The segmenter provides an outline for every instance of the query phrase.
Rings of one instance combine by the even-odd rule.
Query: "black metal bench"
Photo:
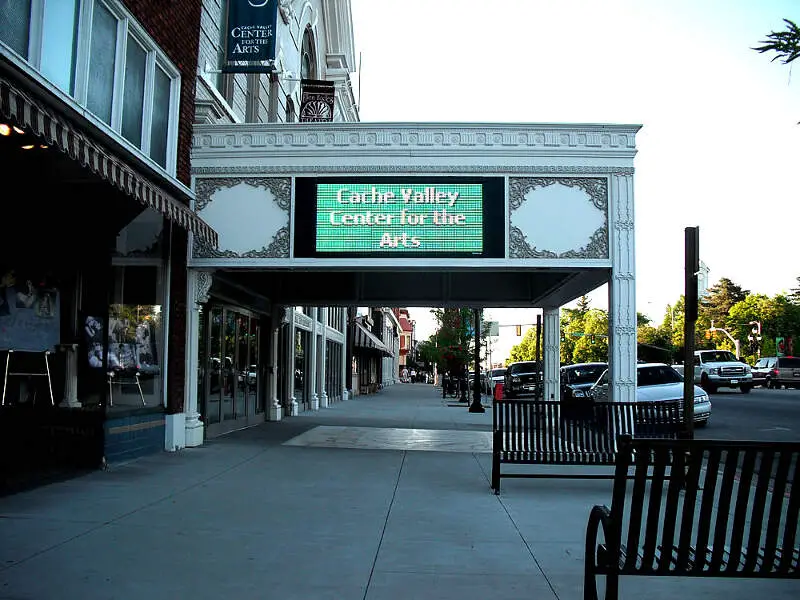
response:
[[[584,600],[597,600],[597,575],[606,576],[605,599],[617,599],[619,575],[763,578],[800,578],[800,533],[798,527],[800,492],[792,489],[800,451],[800,443],[681,440],[638,440],[623,436],[619,442],[611,507],[595,506],[590,513],[586,537]],[[599,529],[605,540],[598,542]]]
[[[520,478],[555,477],[564,478],[611,479],[615,476],[611,470],[606,474],[588,473],[572,469],[558,473],[526,472],[502,472],[502,464],[526,465],[614,465],[617,452],[616,437],[621,434],[630,434],[636,437],[677,438],[683,427],[681,402],[646,402],[564,403],[548,400],[512,400],[504,399],[493,402],[493,442],[491,488],[499,495],[501,478]]]

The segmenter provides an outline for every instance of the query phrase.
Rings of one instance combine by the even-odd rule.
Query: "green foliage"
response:
[[[468,308],[431,309],[438,323],[438,327],[436,332],[429,341],[433,344],[436,351],[433,357],[439,369],[460,372],[463,368],[471,363],[473,358],[474,338],[472,323],[473,319],[473,311]]]
[[[800,28],[792,21],[788,19],[783,19],[786,26],[786,31],[774,31],[767,35],[767,39],[760,41],[761,46],[756,47],[752,49],[760,53],[771,52],[777,53],[771,60],[784,59],[781,61],[785,64],[791,63],[800,56]]]
[[[536,356],[535,350],[536,338],[536,328],[534,327],[527,330],[520,343],[512,347],[510,351],[507,363],[514,362],[535,360]]]
[[[575,363],[608,361],[608,316],[607,311],[600,309],[591,309],[583,316],[583,328],[584,336],[577,339],[570,362]],[[592,343],[592,335],[594,335],[594,343]]]

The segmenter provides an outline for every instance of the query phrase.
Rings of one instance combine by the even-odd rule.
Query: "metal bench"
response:
[[[618,580],[620,575],[763,578],[800,578],[800,536],[798,530],[800,492],[792,489],[800,451],[800,443],[685,440],[637,440],[626,436],[619,439],[611,508],[596,505],[590,512],[586,538],[584,600],[597,600],[597,575],[606,576],[605,599],[617,599],[619,594]],[[599,530],[603,535],[602,543],[598,541]]]
[[[497,400],[493,401],[493,441],[491,487],[499,495],[501,478],[562,478],[611,479],[615,476],[611,470],[606,474],[590,473],[573,469],[558,472],[502,472],[502,464],[527,465],[614,465],[617,453],[616,437],[621,434],[630,434],[637,437],[674,439],[679,436],[683,428],[682,408],[680,402],[646,402],[564,403],[548,400]]]

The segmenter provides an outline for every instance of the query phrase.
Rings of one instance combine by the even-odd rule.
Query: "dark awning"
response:
[[[363,326],[359,322],[355,324],[354,346],[359,349],[380,353],[388,356],[392,356],[392,354],[383,342]]]
[[[185,204],[180,201],[137,171],[103,144],[90,138],[64,115],[40,102],[0,74],[0,110],[4,119],[10,120],[11,124],[39,137],[51,146],[57,148],[84,167],[142,204],[160,213],[174,223],[191,232],[205,243],[217,248],[218,242],[217,233]]]

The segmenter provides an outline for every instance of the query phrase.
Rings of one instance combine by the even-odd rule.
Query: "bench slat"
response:
[[[657,559],[656,554],[656,544],[658,537],[658,531],[661,524],[660,518],[662,493],[653,493],[654,490],[662,490],[664,486],[667,464],[667,460],[659,460],[659,456],[654,456],[652,471],[651,490],[649,502],[647,523],[645,531],[645,540],[643,550],[643,563],[652,567]]]
[[[673,545],[674,538],[678,513],[679,499],[682,483],[682,477],[679,476],[670,478],[667,492],[667,496],[664,519],[664,525],[662,537],[663,545],[670,547]],[[672,452],[672,462],[672,473],[677,473],[681,474],[684,472],[686,455],[683,451]],[[664,561],[663,556],[659,562],[658,572],[662,572],[668,570],[669,566],[668,562]],[[660,458],[664,460],[665,456]]]
[[[765,543],[766,549],[765,562],[770,563],[774,561],[776,549],[778,545],[781,520],[784,503],[784,496],[786,492],[788,477],[793,454],[786,452],[780,454],[773,484],[773,494],[769,512]]]
[[[756,452],[745,452],[739,475],[738,491],[735,504],[730,547],[732,556],[739,557],[742,555],[743,542],[748,514],[748,507],[750,502],[751,486],[754,474],[756,462]],[[736,571],[739,567],[738,563],[732,561],[727,565],[727,570]]]
[[[800,492],[796,491],[793,484],[797,477],[798,465],[799,460],[796,453],[793,458],[793,470],[792,483],[788,508],[784,529],[782,548],[794,548],[797,541],[797,537],[798,517],[800,517]],[[792,565],[792,555],[788,553],[781,557],[780,570],[788,570]],[[798,564],[795,559],[794,565]]]
[[[763,527],[763,521],[767,503],[767,494],[769,489],[775,457],[775,451],[764,450],[760,455],[760,462],[756,476],[756,488],[753,498],[746,554],[746,559],[743,566],[743,572],[751,572],[755,570],[760,546]]]
[[[684,484],[685,492],[683,502],[683,511],[680,519],[681,524],[678,547],[687,550],[678,554],[677,570],[686,570],[689,559],[688,550],[692,544],[692,536],[694,525],[694,519],[697,506],[697,495],[704,456],[704,452],[688,452],[688,464]],[[682,448],[678,451],[684,452]]]
[[[697,546],[702,548],[708,546],[709,536],[711,525],[718,474],[722,452],[720,448],[712,448],[708,453],[708,457],[706,465],[706,476],[704,480],[703,489],[699,519],[697,539]],[[704,568],[707,557],[704,552],[699,558],[699,569]]]
[[[713,571],[720,571],[722,558],[721,553],[725,545],[727,534],[727,523],[730,510],[731,501],[738,462],[739,452],[737,448],[728,448],[725,454],[723,466],[722,481],[720,488],[719,504],[717,510],[717,518],[715,524],[713,547],[717,549],[717,554],[712,553],[710,561],[710,569]]]
[[[639,452],[635,457],[635,473],[634,477],[632,498],[630,504],[630,513],[627,546],[635,549],[639,544],[639,539],[643,517],[645,489],[647,481],[648,464],[650,463],[650,459],[649,452]],[[637,556],[634,554],[628,556],[630,561],[635,561]],[[648,513],[648,520],[652,516]]]

